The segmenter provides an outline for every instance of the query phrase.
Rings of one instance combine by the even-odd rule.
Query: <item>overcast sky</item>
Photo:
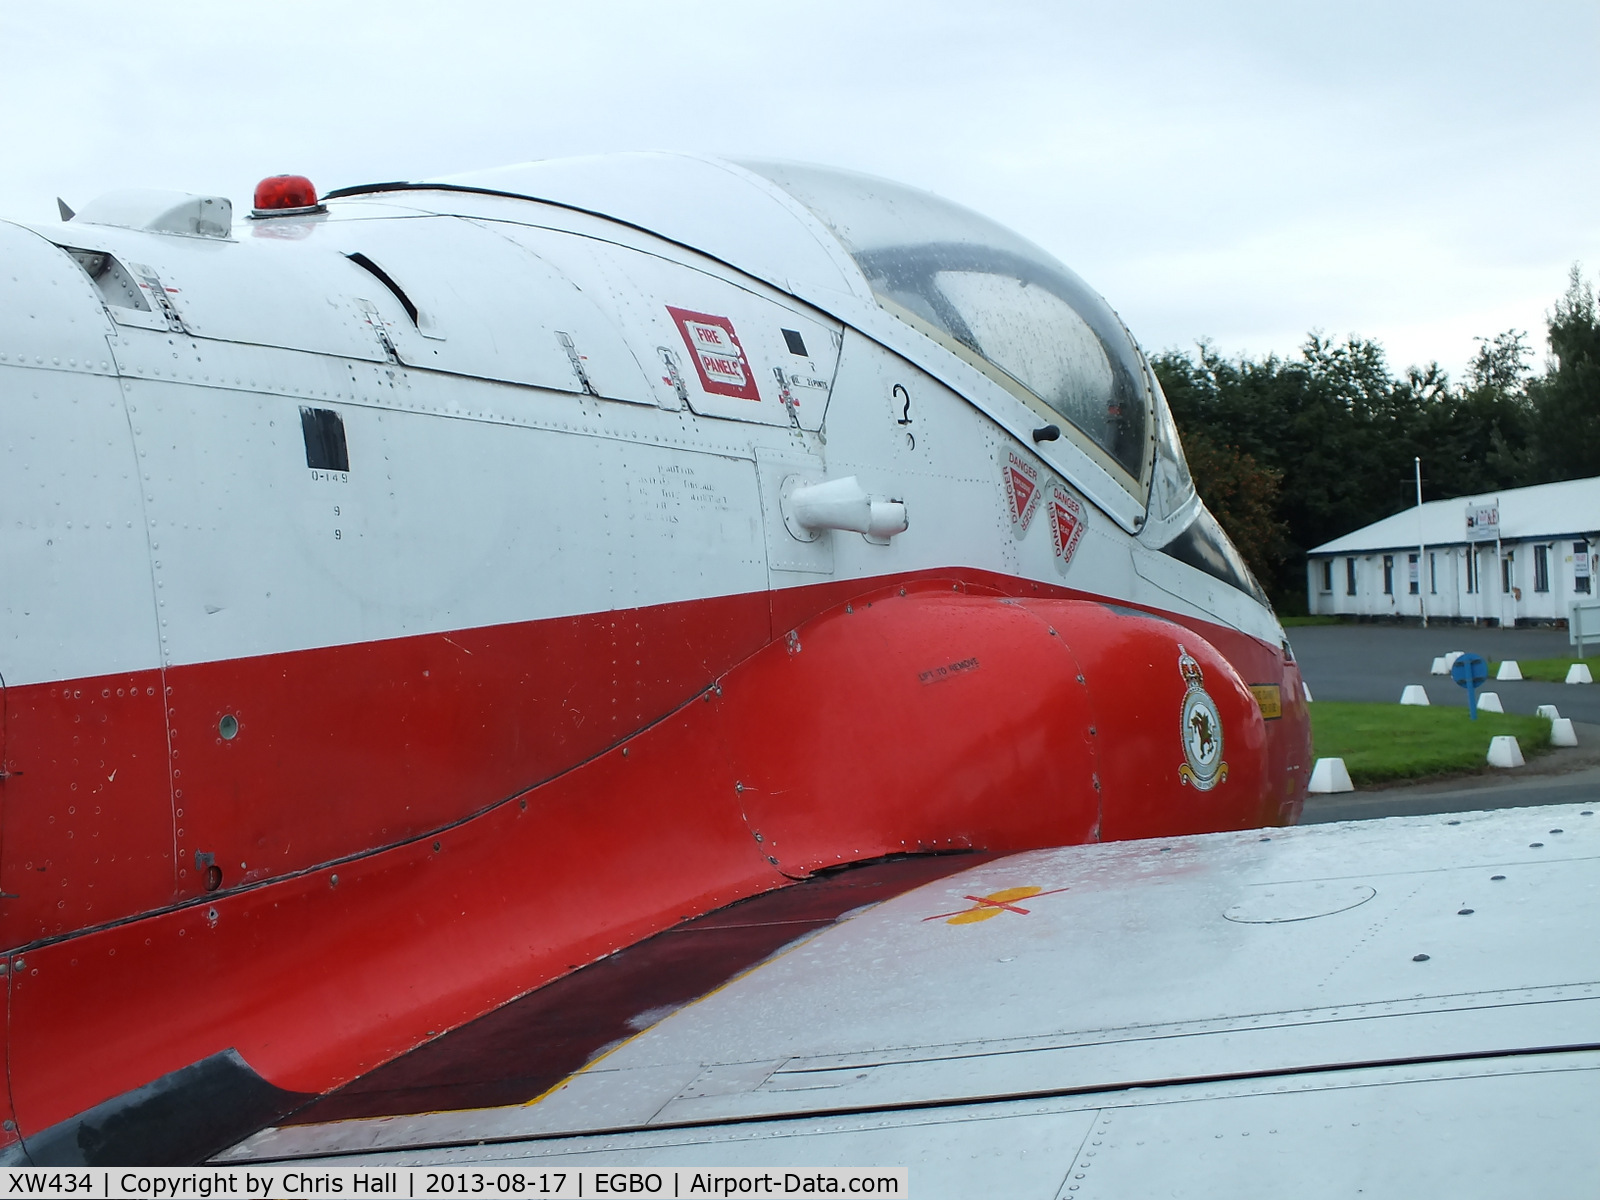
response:
[[[492,0],[144,5],[84,0],[0,8],[0,216],[43,220],[59,194],[76,206],[114,187],[149,186],[225,194],[246,209],[256,179],[277,172],[307,173],[322,190],[360,182],[427,177],[516,161],[610,150],[662,149],[814,160],[880,174],[929,189],[989,214],[1049,248],[1105,295],[1151,352],[1210,337],[1223,352],[1294,353],[1309,329],[1379,338],[1396,367],[1436,359],[1457,374],[1481,335],[1526,328],[1543,356],[1543,320],[1574,262],[1600,268],[1600,5],[1593,0],[1296,3],[1291,1],[1070,3],[672,2],[497,3]]]

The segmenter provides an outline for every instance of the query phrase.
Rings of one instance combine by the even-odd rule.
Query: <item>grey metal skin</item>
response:
[[[1600,823],[1591,804],[1242,832],[1039,851],[993,861],[847,916],[602,1056],[533,1105],[269,1129],[219,1157],[232,1163],[322,1156],[327,1165],[511,1163],[518,1169],[910,1167],[910,1195],[925,1197],[1581,1195],[1600,1177],[1600,905]]]

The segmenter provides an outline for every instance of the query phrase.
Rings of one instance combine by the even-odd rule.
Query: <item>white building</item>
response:
[[[1310,613],[1418,618],[1479,620],[1506,625],[1566,620],[1572,601],[1593,598],[1600,569],[1600,477],[1500,491],[1475,497],[1435,501],[1408,509],[1308,551],[1308,597]]]

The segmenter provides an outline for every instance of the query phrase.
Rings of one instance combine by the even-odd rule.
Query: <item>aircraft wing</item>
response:
[[[646,1025],[532,1102],[331,1120],[268,1129],[219,1157],[228,1162],[321,1158],[329,1165],[514,1162],[517,1169],[749,1169],[910,1168],[910,1195],[927,1197],[1575,1195],[1600,1181],[1600,822],[1591,807],[1557,806],[1090,845],[992,858],[822,923],[797,921],[802,936],[733,980]]]

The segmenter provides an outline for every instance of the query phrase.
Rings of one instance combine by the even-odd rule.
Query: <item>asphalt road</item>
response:
[[[1300,627],[1287,630],[1295,655],[1315,700],[1354,701],[1398,703],[1405,685],[1423,684],[1433,705],[1467,706],[1466,691],[1448,677],[1429,674],[1433,658],[1455,650],[1476,653],[1490,660],[1551,658],[1571,654],[1565,630],[1474,628],[1470,626],[1415,627],[1363,624]],[[1484,689],[1497,692],[1507,713],[1533,714],[1540,704],[1555,704],[1563,717],[1600,725],[1600,685],[1490,680]]]
[[[1309,823],[1538,805],[1569,806],[1575,814],[1600,809],[1600,686],[1491,680],[1486,689],[1498,692],[1507,713],[1532,714],[1540,704],[1553,704],[1576,724],[1579,747],[1541,754],[1522,769],[1308,798],[1302,822]],[[1396,703],[1407,684],[1423,684],[1433,705],[1466,706],[1466,691],[1447,677],[1430,675],[1432,658],[1454,650],[1477,653],[1490,660],[1549,658],[1571,654],[1565,630],[1475,628],[1468,626],[1414,627],[1375,625],[1304,626],[1287,631],[1313,699]]]

